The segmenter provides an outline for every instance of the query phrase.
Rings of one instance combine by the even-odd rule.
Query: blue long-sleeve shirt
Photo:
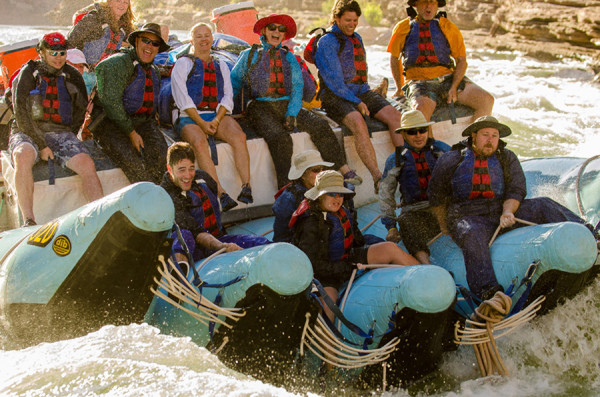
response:
[[[361,102],[358,96],[370,90],[369,84],[364,84],[346,83],[346,81],[351,81],[356,74],[356,70],[354,64],[354,50],[353,45],[349,37],[344,35],[335,23],[331,29],[332,34],[326,34],[319,39],[315,56],[315,61],[322,79],[327,87],[333,94],[356,104]],[[342,37],[346,40],[343,50],[337,55],[341,45],[338,37]],[[362,39],[359,34],[355,33],[352,35],[357,38],[362,43]]]
[[[303,80],[300,65],[292,52],[288,51],[285,56],[290,66],[291,74],[291,93],[289,96],[273,97],[257,97],[252,99],[266,101],[274,101],[289,100],[286,116],[292,116],[296,117],[302,107]],[[248,66],[248,60],[251,50],[251,48],[241,52],[237,62],[231,72],[231,79],[234,98],[237,97],[247,83]],[[263,35],[260,38],[264,52],[269,51],[273,46],[267,43]],[[262,51],[254,51],[251,62],[252,65],[259,61],[259,56]],[[280,48],[279,44],[276,48]],[[289,78],[287,75],[285,78]]]

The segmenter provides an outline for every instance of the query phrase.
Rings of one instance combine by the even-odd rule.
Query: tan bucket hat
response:
[[[326,170],[317,174],[314,187],[305,192],[305,197],[314,201],[324,194],[329,193],[341,193],[354,195],[355,192],[345,187],[344,186],[344,178],[340,172],[332,170]]]
[[[322,158],[320,152],[316,150],[307,150],[296,154],[293,157],[291,166],[288,175],[288,180],[295,180],[300,178],[304,173],[307,169],[315,166],[320,165],[327,167],[333,166],[334,164],[329,162],[325,162]]]
[[[462,132],[462,136],[469,137],[472,133],[477,132],[481,129],[486,128],[493,128],[499,130],[499,137],[502,138],[508,136],[512,133],[511,129],[506,125],[501,123],[493,116],[488,115],[480,117],[474,122],[470,125]]]
[[[395,130],[394,132],[399,133],[404,132],[402,131],[415,128],[426,127],[436,123],[432,121],[427,121],[422,113],[418,110],[409,110],[411,111],[404,112],[401,117],[401,127]]]

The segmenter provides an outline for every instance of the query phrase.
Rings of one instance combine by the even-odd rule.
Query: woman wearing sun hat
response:
[[[262,46],[255,46],[242,52],[231,74],[234,96],[238,95],[245,86],[249,88],[250,96],[247,112],[248,117],[257,135],[265,139],[273,158],[277,179],[277,187],[281,188],[288,183],[288,175],[293,149],[293,144],[290,134],[297,126],[300,130],[307,131],[315,145],[322,155],[325,161],[334,163],[334,167],[347,174],[348,178],[353,178],[356,185],[361,179],[347,166],[344,152],[340,147],[331,129],[325,120],[302,108],[303,81],[301,68],[293,53],[280,45],[283,41],[294,37],[296,33],[296,25],[292,17],[282,14],[272,14],[258,20],[254,26],[254,32],[260,35]]]
[[[366,245],[357,223],[351,212],[342,205],[345,198],[352,197],[355,193],[344,186],[343,176],[338,171],[328,170],[320,173],[316,176],[315,185],[305,193],[306,200],[300,205],[292,217],[290,225],[293,229],[293,243],[307,255],[311,261],[315,277],[320,281],[329,296],[335,301],[340,286],[348,280],[354,269],[361,269],[363,264],[384,264],[415,265],[419,263],[416,259],[391,242],[383,242],[371,245]]]

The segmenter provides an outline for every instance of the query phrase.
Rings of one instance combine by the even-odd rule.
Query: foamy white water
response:
[[[0,395],[53,396],[92,396],[97,395],[120,396],[187,396],[191,395],[276,396],[293,395],[295,391],[281,388],[255,380],[226,368],[214,355],[185,338],[162,335],[153,327],[133,324],[121,327],[108,326],[81,338],[39,345],[20,350],[11,350],[5,346],[0,351]],[[416,396],[595,396],[600,394],[600,285],[597,280],[590,287],[562,306],[498,341],[500,351],[511,375],[505,378],[495,377],[479,379],[472,348],[463,347],[446,355],[439,371],[409,390]],[[469,53],[468,76],[475,82],[493,93],[496,99],[494,114],[513,128],[514,134],[506,140],[523,158],[556,155],[589,157],[600,153],[600,86],[592,83],[593,73],[581,62],[569,60],[544,63],[512,53],[495,53],[488,50]],[[371,46],[368,50],[370,78],[375,83],[390,75],[388,71],[389,57],[382,46]],[[40,37],[45,30],[41,28],[5,26],[0,25],[0,38],[5,44]],[[388,396],[409,396],[409,391],[395,389],[384,394]],[[364,391],[344,390],[350,395],[365,395]],[[324,389],[323,394],[338,393]]]

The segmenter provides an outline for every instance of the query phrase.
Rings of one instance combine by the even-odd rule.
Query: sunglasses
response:
[[[409,135],[413,136],[419,134],[424,134],[428,133],[428,128],[422,128],[418,129],[410,129],[405,131],[407,135]]]
[[[149,45],[147,44],[152,44],[153,47],[159,47],[161,43],[159,40],[152,40],[146,37],[140,37],[140,39],[144,44]]]
[[[64,56],[66,55],[66,51],[48,51],[48,53],[49,55],[54,57],[55,56]]]
[[[318,173],[324,170],[324,168],[322,167],[311,167],[313,168],[309,168],[308,170],[313,173]]]
[[[272,23],[266,26],[268,30],[273,31],[277,30],[280,32],[285,32],[287,31],[287,27],[285,25],[281,25],[277,26],[276,24]]]
[[[326,193],[327,196],[335,198],[338,197],[343,197],[343,193],[340,193],[333,192],[329,193]]]

